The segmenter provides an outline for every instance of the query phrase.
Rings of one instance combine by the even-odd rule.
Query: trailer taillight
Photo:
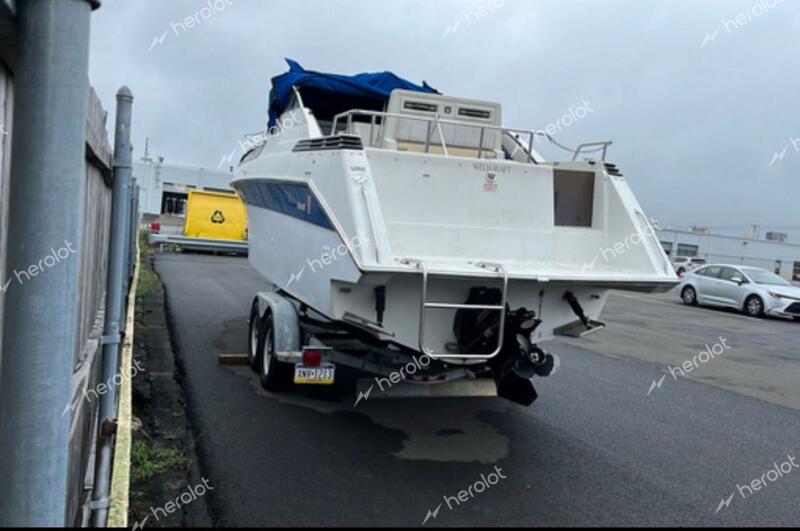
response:
[[[322,365],[323,357],[321,350],[306,350],[303,354],[303,365],[308,368],[317,368]]]

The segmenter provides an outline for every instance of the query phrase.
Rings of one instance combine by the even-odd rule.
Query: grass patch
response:
[[[148,232],[142,229],[139,233],[140,264],[139,271],[139,280],[136,293],[137,299],[140,299],[153,291],[161,282],[149,264],[154,253],[153,249],[148,246]]]
[[[139,280],[136,294],[138,300],[150,293],[160,285],[160,281],[157,275],[150,268],[141,264],[144,266],[140,268],[139,275]]]
[[[139,247],[142,258],[147,258],[151,257],[155,254],[155,250],[150,246],[148,241],[149,231],[144,229],[139,231]]]
[[[131,455],[131,477],[133,481],[148,480],[162,473],[172,469],[185,471],[188,461],[182,452],[176,449],[168,448],[157,448],[144,441],[140,440],[133,443]]]

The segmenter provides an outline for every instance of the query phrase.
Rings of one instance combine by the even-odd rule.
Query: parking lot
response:
[[[797,341],[800,323],[776,318],[754,319],[733,311],[706,307],[688,307],[682,304],[676,292],[666,294],[648,295],[615,292],[611,297],[604,316],[609,325],[608,330],[578,341],[569,341],[575,347],[620,360],[643,362],[652,366],[659,382],[659,372],[669,374],[661,387],[666,393],[673,379],[670,368],[681,368],[689,361],[691,372],[684,371],[686,379],[715,386],[769,402],[800,410],[800,346]],[[725,344],[723,353],[705,362],[707,356],[699,355],[708,349],[721,344]],[[651,382],[642,382],[647,393]],[[681,371],[675,370],[676,374],[683,378]]]
[[[584,339],[561,341],[545,346],[560,357],[561,367],[555,375],[536,384],[541,399],[529,409],[498,399],[469,399],[370,401],[355,408],[347,389],[275,395],[261,390],[257,377],[245,367],[219,367],[217,354],[246,352],[246,319],[254,292],[267,286],[244,259],[163,253],[156,258],[156,270],[165,285],[174,346],[181,367],[203,475],[215,486],[208,503],[213,523],[223,525],[528,525],[797,525],[800,471],[793,470],[752,493],[741,489],[790,457],[800,455],[800,352],[796,340],[800,323],[776,320],[754,320],[728,311],[684,307],[675,295],[612,294],[604,317],[609,329]]]

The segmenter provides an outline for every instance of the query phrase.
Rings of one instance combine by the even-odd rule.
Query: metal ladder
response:
[[[413,266],[420,270],[423,278],[423,282],[420,311],[419,336],[419,347],[421,352],[434,360],[447,359],[473,359],[488,360],[496,357],[501,353],[505,337],[506,308],[508,292],[509,276],[506,267],[500,264],[482,263],[470,264],[485,270],[492,270],[503,280],[502,299],[501,305],[497,306],[491,305],[478,305],[432,302],[427,300],[429,277],[434,276],[452,277],[456,275],[445,273],[431,273],[428,267],[423,261],[411,259],[400,260],[405,265]],[[500,313],[498,344],[494,352],[490,354],[467,354],[435,353],[425,345],[427,311],[431,309],[444,310],[479,310],[496,312]]]

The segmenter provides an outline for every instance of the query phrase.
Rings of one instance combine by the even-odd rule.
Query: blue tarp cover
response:
[[[382,110],[393,90],[399,89],[430,93],[439,93],[425,82],[420,86],[403,79],[390,72],[367,73],[350,76],[322,73],[306,70],[294,60],[286,59],[290,68],[289,72],[273,78],[269,109],[270,127],[275,126],[280,116],[285,112],[293,97],[293,87],[299,88],[307,107],[311,108],[318,118],[330,119],[334,114],[355,108],[374,110]]]

